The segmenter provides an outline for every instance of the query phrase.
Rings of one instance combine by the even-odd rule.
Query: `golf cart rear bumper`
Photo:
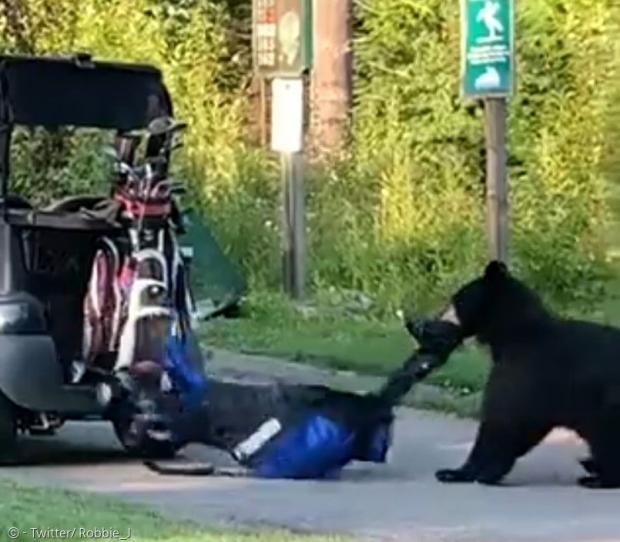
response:
[[[47,335],[0,335],[0,391],[17,406],[34,411],[52,412],[67,416],[98,415],[105,413],[105,406],[98,400],[96,388],[90,386],[65,385],[60,364],[57,359],[55,347],[52,338]]]

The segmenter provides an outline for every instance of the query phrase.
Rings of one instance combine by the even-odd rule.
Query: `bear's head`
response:
[[[463,286],[452,296],[450,306],[440,315],[439,320],[459,326],[464,337],[476,337],[480,342],[487,343],[508,333],[514,336],[518,331],[527,329],[547,317],[546,309],[536,293],[512,275],[504,263],[493,261],[487,265],[483,275]]]

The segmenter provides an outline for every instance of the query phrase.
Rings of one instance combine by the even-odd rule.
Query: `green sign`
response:
[[[466,97],[507,97],[513,93],[515,74],[514,21],[514,0],[461,0],[462,64],[462,94]]]
[[[295,77],[299,76],[310,68],[312,56],[312,0],[253,0],[253,52],[254,68],[258,74],[268,77]]]

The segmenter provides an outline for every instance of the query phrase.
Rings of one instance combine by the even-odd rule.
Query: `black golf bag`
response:
[[[391,444],[393,409],[412,386],[445,362],[451,351],[462,341],[459,328],[449,323],[425,322],[408,328],[421,346],[403,365],[388,378],[380,390],[365,395],[336,391],[323,386],[308,386],[277,383],[250,383],[208,379],[204,400],[198,408],[190,409],[176,424],[177,436],[184,443],[197,442],[225,450],[252,476],[266,478],[319,479],[337,475],[341,468],[352,461],[384,463]],[[192,474],[196,472],[181,466],[167,466],[148,461],[148,467],[162,474]],[[201,473],[212,473],[218,470],[200,468]]]

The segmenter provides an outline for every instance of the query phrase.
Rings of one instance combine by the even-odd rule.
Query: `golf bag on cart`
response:
[[[181,216],[173,198],[176,188],[167,176],[170,152],[178,146],[174,136],[185,127],[165,117],[152,122],[146,134],[137,133],[119,134],[114,152],[117,166],[117,179],[110,199],[95,212],[113,214],[117,220],[126,225],[127,236],[117,239],[102,237],[95,256],[84,306],[85,325],[83,352],[88,370],[112,372],[121,382],[121,398],[114,403],[111,415],[118,436],[127,449],[146,455],[172,455],[176,447],[168,432],[168,416],[181,406],[179,399],[189,381],[193,392],[201,393],[204,386],[201,355],[192,330],[191,316],[194,306],[189,284],[189,271],[177,240],[177,234],[183,231]],[[135,164],[137,151],[145,139],[146,143],[144,163],[140,167]],[[170,367],[168,360],[181,355],[184,362]],[[170,382],[166,368],[174,375],[176,390]]]
[[[209,379],[206,401],[183,419],[178,420],[174,427],[182,442],[198,442],[227,451],[242,469],[217,469],[211,465],[166,464],[150,461],[145,463],[147,467],[161,474],[240,474],[266,478],[319,479],[335,475],[350,461],[384,463],[390,446],[394,408],[413,385],[445,362],[452,351],[462,341],[461,330],[453,324],[434,320],[407,325],[409,331],[417,340],[420,346],[397,371],[390,376],[378,391],[364,395],[337,391],[321,386],[290,385],[277,383],[255,384]]]

